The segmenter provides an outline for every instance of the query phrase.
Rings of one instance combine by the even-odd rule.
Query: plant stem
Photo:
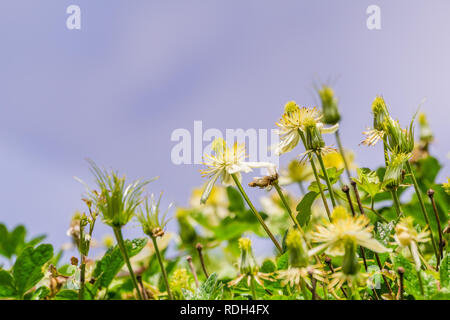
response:
[[[80,231],[79,240],[80,260],[80,287],[78,297],[79,300],[84,300],[85,279],[85,269],[86,271],[85,264],[85,257],[83,253],[84,239],[82,223],[80,219]]]
[[[331,213],[324,193],[320,181],[314,161],[312,156],[311,153],[308,153],[308,158],[310,162],[315,178],[316,182],[318,186],[321,197],[329,220],[331,221]],[[303,133],[299,128],[298,130],[299,134],[306,149],[305,137]]]
[[[402,213],[401,212],[401,208],[400,201],[399,201],[397,189],[393,189],[395,190],[391,190],[391,194],[393,199],[394,206],[397,214],[397,217],[401,217]]]
[[[202,269],[204,274],[207,279],[209,278],[209,275],[207,271],[206,266],[203,255],[202,251],[203,247],[199,242],[196,246],[196,248],[198,252],[201,264]]]
[[[239,180],[236,175],[237,174],[231,174],[232,177],[237,187],[247,203],[250,208],[270,238],[280,253],[284,252],[283,251],[282,248],[274,236],[271,232],[258,212],[248,197]]]
[[[338,147],[341,155],[343,159],[345,170],[349,181],[351,181],[351,175],[348,163],[346,158],[345,155],[344,149],[343,149],[339,133],[339,131],[338,129],[335,133],[335,135]]]
[[[421,209],[425,219],[425,221],[430,231],[431,238],[433,249],[435,253],[436,257],[436,261],[437,260],[439,259],[439,255],[433,234],[428,216],[422,196],[416,179],[413,171],[409,162],[410,161],[406,161],[407,168],[412,178],[415,190],[416,193],[420,204]]]
[[[121,227],[113,227],[113,230],[123,258],[128,268],[129,272],[133,285],[136,289],[139,300],[143,300],[139,286],[130,262],[123,238],[121,230]]]
[[[332,188],[332,186],[329,179],[327,171],[324,164],[322,156],[320,153],[321,152],[317,152],[315,153],[318,159],[324,176],[328,189],[333,207],[337,206],[336,205],[336,202]]]
[[[196,288],[199,288],[199,283],[197,274],[194,266],[192,261],[192,257],[191,256],[187,256],[186,259],[187,261],[192,274],[193,274],[194,280],[195,280]]]
[[[420,290],[422,295],[424,295],[424,289],[422,280],[421,271],[422,270],[417,270],[417,274]]]
[[[80,286],[78,298],[80,300],[84,300],[85,279],[86,266],[85,261],[85,257],[84,255],[80,255],[81,260],[80,271]]]
[[[433,189],[429,189],[427,193],[429,197],[432,204],[433,210],[437,224],[438,229],[439,241],[439,249],[440,257],[443,258],[443,252],[444,242],[443,237],[442,228],[437,208],[436,203],[434,197],[434,191]],[[436,266],[439,267],[440,263],[439,259]]]
[[[255,285],[254,281],[255,283],[255,281],[253,277],[251,277],[250,284],[253,300],[257,300],[256,290]]]
[[[151,236],[151,239],[153,243],[154,249],[155,247],[155,252],[157,256],[161,271],[163,275],[164,280],[169,298],[171,300],[173,300],[173,297],[170,289],[168,277],[163,262],[162,257],[160,253],[156,238],[156,237]]]
[[[291,209],[284,196],[280,187],[277,182],[274,182],[273,185],[275,188],[286,209],[287,210],[290,217],[296,226],[303,235],[303,231],[299,223],[295,217],[294,217]]]

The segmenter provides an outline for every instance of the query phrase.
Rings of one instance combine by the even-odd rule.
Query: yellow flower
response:
[[[323,158],[324,164],[326,168],[330,168],[333,167],[339,170],[340,169],[344,168],[345,166],[342,155],[341,154],[337,152],[333,152],[333,153],[326,154]],[[356,169],[357,167],[354,162],[355,155],[353,151],[349,150],[345,150],[345,157],[349,166],[349,170]]]
[[[312,241],[316,243],[320,243],[320,245],[310,250],[309,255],[311,256],[325,250],[327,254],[335,256],[342,256],[345,252],[345,243],[350,242],[369,249],[375,252],[381,253],[390,251],[372,237],[373,226],[369,225],[370,221],[366,216],[360,215],[356,217],[352,217],[343,207],[337,205],[332,214],[332,222],[326,221],[325,220],[324,225],[318,225],[316,231],[312,233]]]
[[[430,232],[425,229],[419,233],[414,227],[412,217],[405,217],[400,219],[399,223],[396,225],[395,230],[396,232],[394,236],[395,242],[398,245],[403,248],[408,248],[413,258],[416,265],[416,269],[420,270],[421,263],[419,250],[418,248],[418,244],[427,242],[430,240],[429,236]]]
[[[443,187],[445,192],[450,195],[450,179],[448,176],[447,181],[447,183],[443,183]]]
[[[252,168],[267,168],[271,173],[275,171],[275,165],[267,162],[246,162],[245,144],[237,144],[236,142],[232,148],[228,148],[224,140],[222,139],[217,139],[213,141],[213,154],[210,155],[206,154],[204,164],[208,168],[200,172],[209,179],[204,189],[200,202],[205,203],[209,197],[216,181],[220,177],[223,185],[231,185],[233,181],[232,175],[236,175],[239,180],[241,179],[241,172],[247,173],[252,171]]]
[[[314,107],[314,108],[299,107],[294,101],[289,101],[285,107],[285,111],[280,120],[276,124],[279,128],[278,133],[280,137],[280,140],[279,144],[275,146],[275,153],[279,155],[289,152],[297,146],[300,140],[300,131],[305,131],[305,124],[315,123],[321,133],[330,133],[336,131],[338,127],[337,124],[329,128],[324,128],[323,123],[319,122],[322,117],[321,112]]]

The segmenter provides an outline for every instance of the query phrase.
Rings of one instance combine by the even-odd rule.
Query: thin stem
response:
[[[148,300],[148,296],[146,291],[142,280],[142,276],[140,275],[139,275],[136,277],[139,285],[140,286],[142,295],[144,300]]]
[[[170,288],[167,273],[164,266],[161,254],[160,253],[156,238],[156,237],[151,236],[151,239],[153,243],[154,249],[155,247],[155,252],[157,256],[161,271],[163,275],[164,280],[169,298],[171,300],[173,300],[173,297]]]
[[[253,300],[257,300],[256,290],[255,285],[254,281],[255,283],[255,281],[253,277],[251,277],[250,284]]]
[[[330,182],[326,168],[324,164],[322,156],[320,153],[321,152],[317,152],[315,153],[318,159],[327,185],[331,200],[333,207],[337,206],[336,205],[336,202],[332,188],[332,186]]]
[[[274,236],[271,232],[258,212],[248,197],[239,180],[236,175],[237,174],[231,174],[232,177],[236,185],[250,208],[272,241],[280,253],[284,252],[283,251],[282,248]]]
[[[313,158],[311,154],[312,153],[308,153],[308,157],[314,174],[316,182],[318,186],[321,197],[328,217],[331,222],[331,213],[324,193],[322,187]],[[298,132],[300,136],[305,147],[306,149],[305,137],[303,133],[299,128]]]
[[[435,253],[437,261],[439,258],[439,254],[432,231],[430,224],[430,222],[428,216],[422,196],[416,179],[413,171],[409,162],[410,161],[406,161],[407,168],[412,178],[416,194],[418,198],[422,212],[424,216],[427,225],[430,231],[431,238],[433,249]]]
[[[327,200],[323,191],[322,187],[314,161],[311,154],[309,154],[309,158],[313,171],[321,196],[327,215],[330,221],[331,221],[331,213],[328,205]]]
[[[345,153],[343,148],[342,145],[339,133],[339,131],[338,129],[335,133],[335,135],[338,147],[341,155],[343,159],[345,170],[349,181],[351,181],[351,174],[347,160],[345,156]]]
[[[80,287],[78,297],[79,300],[84,300],[85,279],[85,273],[86,269],[85,262],[85,257],[83,253],[83,248],[84,236],[83,231],[82,220],[80,220],[80,229],[79,240],[80,260]]]
[[[420,290],[421,294],[424,295],[424,289],[422,280],[421,271],[422,270],[417,270],[417,274]]]
[[[397,217],[401,217],[402,213],[401,212],[401,208],[400,201],[399,201],[397,189],[393,189],[395,190],[391,190],[391,194],[393,199],[393,203],[397,214]]]
[[[400,300],[404,300],[404,275],[405,271],[403,267],[399,267],[397,270],[397,272],[399,275],[399,281],[400,279],[399,288],[399,298]]]
[[[125,262],[128,268],[129,272],[133,285],[136,289],[139,300],[143,300],[139,286],[130,262],[123,238],[121,230],[121,227],[113,227],[113,229],[116,239]]]
[[[378,266],[382,275],[382,277],[387,287],[389,292],[392,297],[394,296],[392,289],[386,277],[383,273],[383,269],[379,255],[377,252],[374,252],[374,253],[377,263]]]
[[[440,257],[443,257],[443,252],[444,242],[443,237],[442,228],[437,208],[436,203],[434,197],[434,191],[433,189],[429,189],[427,193],[430,199],[432,205],[435,218],[437,223],[439,239],[439,247]],[[439,259],[436,266],[439,267],[440,263]]]
[[[192,262],[192,258],[193,257],[190,256],[186,257],[186,259],[187,261],[192,274],[193,274],[194,280],[195,280],[196,288],[199,288],[199,283],[196,271],[194,266]]]
[[[295,217],[294,217],[291,209],[285,198],[281,189],[277,182],[274,182],[273,185],[275,188],[286,209],[287,210],[290,217],[296,226],[303,235],[303,231],[299,223]]]
[[[199,257],[201,264],[202,269],[204,274],[206,278],[209,278],[209,275],[207,271],[206,266],[203,255],[202,251],[203,247],[199,242],[196,246],[197,252],[198,250]]]

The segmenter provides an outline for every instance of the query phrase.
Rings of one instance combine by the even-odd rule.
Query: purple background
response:
[[[63,0],[3,0],[0,4],[0,137],[1,203],[0,220],[10,226],[25,223],[33,234],[47,233],[51,242],[58,244],[69,241],[65,234],[73,211],[84,208],[80,198],[83,188],[72,176],[92,182],[85,157],[92,158],[99,164],[118,169],[131,178],[161,176],[149,189],[154,192],[165,191],[164,204],[173,201],[180,205],[186,205],[192,188],[204,182],[199,173],[200,166],[171,164],[170,152],[175,143],[170,141],[171,132],[178,127],[193,131],[193,120],[202,120],[204,128],[274,128],[285,102],[292,99],[303,105],[313,105],[316,100],[312,90],[314,80],[338,79],[334,83],[343,116],[341,133],[345,147],[356,149],[358,163],[373,167],[382,164],[382,150],[357,146],[363,138],[361,132],[371,123],[370,104],[376,94],[383,94],[394,116],[405,126],[422,99],[428,98],[423,106],[437,138],[432,150],[446,166],[440,176],[441,180],[448,174],[450,42],[450,1],[354,1],[241,1],[228,1]],[[366,27],[366,7],[374,3],[381,7],[382,31],[369,31]],[[66,28],[66,8],[71,4],[80,5],[82,12],[82,29],[71,31]],[[135,225],[126,229],[127,235],[141,234]],[[108,230],[103,226],[97,230],[96,237]],[[293,153],[281,158],[285,163]]]

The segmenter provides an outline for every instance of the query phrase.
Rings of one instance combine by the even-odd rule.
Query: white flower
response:
[[[304,107],[300,108],[294,101],[290,101],[285,106],[285,111],[280,121],[275,124],[280,128],[276,131],[280,137],[279,143],[273,147],[277,155],[289,152],[297,146],[301,138],[300,131],[304,131],[304,123],[314,121],[317,125],[317,127],[321,133],[334,133],[338,128],[338,124],[330,127],[324,127],[323,123],[319,121],[322,117],[321,112],[315,108],[308,108]]]
[[[240,182],[241,178],[241,172],[247,173],[252,171],[253,168],[267,168],[270,174],[276,173],[274,163],[264,162],[246,162],[245,144],[239,144],[235,143],[232,148],[228,148],[224,140],[222,139],[215,139],[212,145],[212,149],[214,153],[210,155],[206,154],[204,164],[208,167],[200,172],[209,179],[204,189],[200,202],[205,203],[209,196],[216,181],[220,176],[222,184],[227,185],[233,184],[233,179],[232,175],[235,175]]]
[[[420,243],[424,243],[430,240],[429,236],[430,232],[426,229],[420,232],[417,232],[413,225],[413,221],[411,217],[407,217],[405,218],[401,218],[399,222],[395,228],[396,233],[394,236],[395,242],[399,247],[404,248],[408,248],[414,260],[416,266],[416,270],[420,270],[421,264],[421,258],[418,246]]]
[[[353,218],[343,207],[337,205],[332,214],[332,222],[325,221],[325,225],[318,225],[316,231],[312,233],[312,241],[321,244],[310,251],[309,256],[314,255],[326,249],[326,253],[335,256],[342,256],[345,252],[345,244],[350,241],[360,246],[365,247],[375,252],[381,253],[390,251],[377,241],[372,235],[373,226],[369,225],[370,221],[366,216],[362,215]]]

